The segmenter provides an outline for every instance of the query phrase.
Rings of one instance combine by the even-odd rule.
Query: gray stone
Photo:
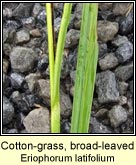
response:
[[[6,17],[7,18],[11,18],[12,16],[12,10],[9,8],[4,8],[3,11],[3,18]]]
[[[98,29],[97,27],[98,33],[98,39],[103,42],[106,42],[112,40],[117,33],[119,29],[119,26],[117,22],[103,21],[98,21]]]
[[[41,7],[40,3],[35,3],[33,9],[32,14],[35,18],[37,16],[42,9],[42,5]]]
[[[19,4],[13,11],[13,16],[22,18],[23,17],[27,17],[31,16],[31,13],[34,3],[19,3]]]
[[[37,15],[37,18],[38,22],[42,24],[43,25],[45,25],[46,21],[46,12],[47,11],[43,10]]]
[[[11,129],[6,132],[9,134],[17,134],[18,133],[17,129]]]
[[[35,18],[33,17],[30,17],[26,18],[22,18],[21,20],[23,25],[28,26],[28,27],[31,26],[35,23]]]
[[[50,117],[48,109],[47,109],[43,107],[40,107],[42,108],[32,110],[26,117],[23,122],[23,123],[25,127],[27,132],[30,133],[50,133]]]
[[[127,120],[127,113],[125,109],[121,106],[120,105],[116,105],[114,106],[113,106],[111,110],[109,112],[109,116],[111,124],[112,127],[116,128],[121,125],[121,124]]]
[[[67,34],[66,36],[66,40],[65,47],[66,48],[72,47],[78,44],[79,39],[80,35],[80,31],[79,30],[71,29],[70,29]]]
[[[118,81],[118,88],[120,95],[125,95],[128,88],[128,83],[127,83],[123,81]]]
[[[70,95],[73,96],[74,96],[74,87],[73,85],[70,89]]]
[[[21,30],[16,33],[16,44],[17,44],[29,41],[30,39],[30,35],[28,31],[24,29]]]
[[[108,111],[108,109],[102,108],[103,109],[99,109],[95,114],[95,117],[98,118],[102,118],[106,116]]]
[[[129,15],[125,15],[120,19],[119,24],[119,28],[120,34],[124,35],[128,34],[132,32],[134,27],[133,20],[133,16],[134,14],[132,9],[128,14]]]
[[[123,43],[125,44],[120,45],[118,49],[117,49],[115,53],[120,63],[122,63],[132,58],[133,54],[133,44],[132,43],[128,41],[128,42]]]
[[[101,69],[101,70],[105,70],[114,68],[119,64],[118,60],[115,56],[114,53],[107,53],[104,58],[103,58],[99,60],[99,65]]]
[[[54,30],[56,35],[58,35],[60,27],[61,22],[61,18],[59,17],[57,17],[54,21]]]
[[[82,15],[82,5],[83,7],[82,3],[77,3],[75,9],[75,16],[77,20],[80,20]]]
[[[101,104],[102,103],[117,102],[119,98],[119,93],[117,89],[117,85],[115,77],[115,74],[113,72],[109,71],[103,71],[105,72],[98,73],[96,77],[96,91],[98,95],[98,100]]]
[[[18,71],[16,72],[21,72],[21,73],[29,71],[34,67],[34,63],[36,59],[37,56],[33,50],[29,48],[21,47],[14,47],[10,55],[11,66],[13,70]]]
[[[121,105],[122,106],[127,104],[127,97],[123,96],[120,96],[119,99],[119,105]]]
[[[30,92],[33,92],[36,84],[38,80],[39,78],[40,80],[41,75],[37,73],[31,73],[25,77],[25,81],[27,82],[29,89]]]
[[[114,15],[125,15],[128,11],[129,7],[131,3],[113,3],[113,11]]]
[[[117,37],[116,37],[112,40],[112,44],[117,47],[118,47],[127,42],[128,42],[128,38],[125,36],[117,35]]]
[[[72,81],[73,84],[75,81],[76,75],[76,71],[71,71],[70,73],[70,77]]]
[[[100,59],[104,56],[105,52],[106,54],[108,50],[107,45],[106,43],[99,43],[99,57]]]
[[[7,41],[6,40],[8,39],[8,36],[9,30],[5,28],[3,28],[3,43]]]
[[[3,49],[4,55],[9,56],[9,55],[11,52],[11,46],[9,44],[5,43],[4,45],[3,43]]]
[[[20,74],[16,73],[11,73],[10,77],[12,86],[13,88],[17,89],[21,88],[24,81],[24,76]]]
[[[38,67],[37,65],[38,69],[38,70],[42,71],[46,71],[47,68],[49,63],[49,59],[47,58],[49,58],[47,54],[43,54],[40,58],[38,62]]]
[[[133,63],[128,64],[123,66],[120,66],[115,69],[115,74],[118,79],[122,81],[126,81],[133,76]]]
[[[46,103],[50,105],[50,87],[49,80],[40,79],[39,81],[38,79],[37,87],[37,91],[39,96],[46,101]],[[68,95],[66,95],[61,89],[60,93],[60,97],[61,115],[66,116],[68,116],[71,112],[72,106],[71,101]]]
[[[112,9],[113,3],[99,3],[99,9],[103,11],[110,10]]]
[[[3,123],[4,125],[10,123],[12,121],[14,114],[14,108],[11,102],[4,96],[3,97]]]
[[[93,117],[91,119],[91,128],[92,126],[91,130],[92,129],[91,133],[96,133],[99,134],[97,133],[109,134],[110,133],[111,135],[112,132],[109,128],[101,123]]]

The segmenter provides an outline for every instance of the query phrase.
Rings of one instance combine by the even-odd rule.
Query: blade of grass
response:
[[[54,51],[53,34],[53,23],[52,18],[51,3],[47,3],[46,5],[47,17],[48,38],[49,56],[50,74],[50,82],[51,100],[51,132],[54,133],[59,133],[60,131],[60,92],[60,79],[61,69],[63,54],[64,47],[67,30],[70,19],[70,16],[72,7],[72,3],[65,3],[63,12],[61,24],[59,32],[57,45],[56,49],[55,60],[54,62],[54,55],[55,49]]]
[[[56,126],[54,125],[53,124],[54,119],[55,121],[54,117],[53,113],[55,112],[52,111],[53,107],[53,100],[54,84],[54,49],[53,44],[54,46],[53,39],[53,33],[52,18],[52,12],[51,3],[46,3],[46,8],[47,18],[47,22],[48,38],[48,44],[49,58],[49,62],[50,78],[50,92],[51,108],[51,127],[54,127]],[[50,128],[52,129],[54,128]]]
[[[98,7],[96,3],[89,4],[83,4],[82,18],[80,36],[79,46],[78,53],[77,69],[76,74],[75,88],[74,97],[71,127],[71,133],[86,133],[88,132],[91,109],[93,97],[94,86],[95,82],[96,72],[98,53],[97,32],[97,17]]]
[[[57,133],[60,132],[60,78],[61,70],[63,55],[64,48],[66,35],[69,22],[70,22],[70,18],[72,6],[72,3],[65,3],[64,6],[62,18],[59,32],[57,44],[56,50],[55,61],[54,79],[54,86],[53,101],[53,105],[52,109],[53,113],[52,114],[54,119],[52,125],[56,125],[56,128],[52,127],[52,131],[53,133]]]

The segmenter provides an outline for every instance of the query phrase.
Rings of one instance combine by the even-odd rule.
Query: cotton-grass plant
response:
[[[97,21],[98,3],[83,3],[82,16],[81,22],[80,37],[78,49],[77,65],[76,70],[76,75],[74,95],[72,115],[71,126],[71,133],[88,133],[91,110],[95,82],[98,54],[97,31]],[[72,3],[65,3],[59,32],[58,37],[57,45],[56,46],[56,50],[54,50],[54,37],[52,8],[51,3],[46,3],[47,22],[48,36],[49,61],[50,73],[50,82],[51,104],[51,133],[60,133],[60,78],[64,47],[65,43],[66,35],[68,27],[70,21],[70,17],[72,8]]]

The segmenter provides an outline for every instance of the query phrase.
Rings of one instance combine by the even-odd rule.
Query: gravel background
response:
[[[44,3],[3,3],[3,51],[2,55],[3,63],[3,133],[50,133],[50,104],[48,54],[47,41],[46,14]],[[99,3],[98,26],[99,57],[97,71],[96,81],[90,125],[89,133],[116,133],[121,134],[126,133],[130,134],[134,132],[133,105],[133,63],[133,4],[129,3]],[[73,3],[72,15],[67,34],[65,46],[61,78],[61,87],[60,91],[61,99],[61,133],[69,133],[70,129],[71,114],[74,88],[78,41],[79,41],[82,3]],[[56,40],[58,35],[63,7],[63,3],[54,3],[54,21]]]

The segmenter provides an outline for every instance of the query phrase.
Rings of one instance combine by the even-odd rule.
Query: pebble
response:
[[[28,42],[30,39],[30,35],[28,31],[24,29],[21,30],[16,33],[16,44],[25,43],[23,42]]]
[[[113,3],[99,3],[99,6],[98,6],[100,10],[104,11],[109,10],[111,10],[113,5]]]
[[[120,105],[116,105],[114,106],[113,106],[111,110],[109,112],[109,116],[111,124],[112,127],[116,128],[121,125],[121,124],[127,120],[127,113],[125,109],[121,106]]]
[[[14,128],[9,130],[6,132],[9,134],[17,134],[18,132],[18,130]]]
[[[125,36],[118,35],[112,40],[112,44],[117,47],[118,47],[127,42],[128,42],[128,38]]]
[[[38,80],[37,86],[37,90],[38,94],[46,103],[50,105],[50,87],[49,80],[39,79],[41,80]],[[62,88],[60,92],[60,97],[61,115],[65,116],[69,116],[71,112],[72,106],[71,101],[68,95],[65,94],[62,90]]]
[[[126,14],[131,3],[113,3],[113,14],[116,15],[125,15]]]
[[[98,39],[103,42],[106,42],[112,40],[117,33],[119,29],[119,26],[117,22],[104,21],[102,20],[103,21],[98,21],[98,29],[97,27],[98,33]]]
[[[21,72],[21,73],[29,71],[34,67],[34,64],[37,56],[34,51],[30,48],[21,47],[17,46],[19,47],[14,47],[10,55],[11,66],[14,71]]]
[[[33,92],[35,88],[35,86],[39,78],[40,80],[41,76],[39,73],[31,73],[29,74],[25,77],[25,81],[27,82],[28,86],[30,92]]]
[[[75,70],[70,72],[70,77],[73,84],[74,84],[76,76],[76,71]]]
[[[39,13],[37,16],[37,19],[38,23],[41,23],[41,25],[45,26],[46,20],[46,12],[47,11],[43,10],[40,12]]]
[[[4,96],[3,97],[3,123],[4,125],[10,123],[12,120],[14,116],[14,108],[11,102]]]
[[[49,58],[47,54],[43,54],[45,55],[42,55],[38,61],[38,66],[37,66],[39,71],[46,71],[47,68],[49,63],[49,59],[47,58]]]
[[[126,81],[132,77],[133,75],[133,63],[129,63],[131,64],[127,64],[123,66],[118,66],[115,70],[115,74],[117,78],[121,81]]]
[[[123,35],[124,35],[128,34],[132,32],[134,24],[133,26],[133,14],[134,16],[133,11],[132,11],[130,12],[129,13],[127,16],[124,16],[120,19],[119,24],[119,32]]]
[[[128,87],[128,83],[127,83],[123,81],[118,81],[118,88],[120,95],[125,95],[127,91]]]
[[[48,109],[44,107],[40,107],[42,108],[35,109],[30,112],[25,118],[23,122],[24,125],[27,132],[30,133],[50,133],[50,117]]]
[[[22,18],[23,17],[27,17],[31,16],[31,13],[34,3],[19,3],[19,4],[13,11],[13,16],[16,17]]]
[[[97,73],[96,80],[96,91],[98,95],[98,100],[101,104],[102,103],[117,102],[119,98],[119,92],[117,88],[117,82],[116,84],[115,74],[112,72],[108,70],[100,73]]]
[[[127,104],[127,97],[123,96],[120,96],[119,99],[119,105],[121,105],[122,106]]]
[[[80,31],[79,30],[71,29],[70,29],[67,34],[66,37],[65,48],[73,47],[74,46],[78,44],[79,39],[80,35]]]
[[[133,54],[133,44],[130,42],[128,41],[126,42],[118,47],[118,48],[115,53],[117,58],[118,58],[119,62],[122,63],[123,63],[132,58]]]
[[[9,55],[11,52],[11,46],[9,44],[5,43],[4,45],[3,43],[3,49],[4,55],[9,56]]]
[[[108,50],[107,45],[106,43],[99,43],[99,58],[101,59],[104,55],[105,54],[106,54]]]
[[[41,37],[41,34],[38,28],[34,29],[33,28],[30,32],[30,35],[33,37]]]
[[[42,5],[41,7],[40,3],[35,3],[32,11],[32,16],[36,17],[42,9]]]
[[[108,127],[104,125],[100,122],[97,120],[95,119],[97,118],[92,117],[91,120],[91,126],[90,130],[91,128],[91,133],[97,133],[97,134],[101,133],[106,134],[111,134],[112,132]]]
[[[15,89],[17,89],[21,88],[24,81],[24,76],[20,74],[16,73],[11,73],[10,78],[12,87]]]
[[[105,57],[99,60],[99,65],[101,69],[101,70],[105,70],[114,68],[119,64],[118,60],[115,55],[114,53],[108,53],[104,55],[106,56]]]

